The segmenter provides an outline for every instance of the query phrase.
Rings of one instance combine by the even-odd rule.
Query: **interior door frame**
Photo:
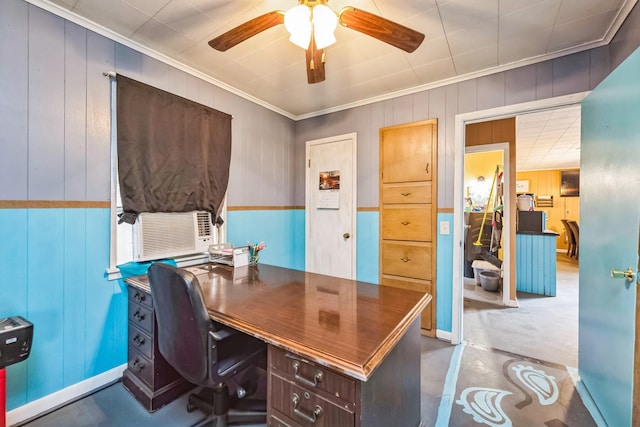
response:
[[[464,164],[465,142],[465,128],[467,124],[512,117],[521,114],[579,104],[591,91],[578,93],[528,102],[455,115],[454,144],[454,202],[453,251],[452,315],[451,344],[460,344],[463,339],[463,291],[464,287],[463,280],[464,211]]]
[[[310,231],[309,225],[310,215],[310,195],[307,190],[310,182],[310,169],[308,166],[310,159],[311,147],[315,145],[319,145],[347,140],[351,139],[352,147],[351,153],[352,165],[352,174],[351,178],[353,183],[352,194],[351,229],[352,248],[351,253],[351,279],[356,281],[357,270],[357,206],[357,133],[353,132],[345,134],[318,139],[306,141],[305,166],[305,270],[308,263]]]

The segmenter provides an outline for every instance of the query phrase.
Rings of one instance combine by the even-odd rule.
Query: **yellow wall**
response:
[[[474,188],[478,188],[477,178],[481,176],[484,177],[484,183],[480,184],[483,189],[481,198],[482,200],[481,204],[483,209],[489,194],[495,172],[496,166],[499,165],[502,172],[504,163],[502,151],[489,151],[487,152],[471,153],[465,154],[464,179],[465,197],[474,192]]]
[[[560,170],[549,170],[547,171],[538,171],[516,172],[516,181],[528,180],[529,189],[528,192],[538,196],[542,195],[553,196],[553,207],[540,207],[536,206],[536,210],[541,210],[546,212],[547,222],[547,228],[557,232],[561,235],[557,239],[557,248],[566,249],[566,234],[561,219],[571,219],[579,222],[579,197],[560,197]]]

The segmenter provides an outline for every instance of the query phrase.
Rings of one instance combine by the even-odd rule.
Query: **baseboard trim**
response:
[[[574,384],[574,386],[584,405],[591,415],[594,421],[598,427],[607,427],[608,425],[605,420],[588,390],[581,379],[577,368],[567,367],[567,370]]]
[[[436,330],[436,338],[444,341],[448,341],[451,342],[452,338],[452,333],[448,331],[440,330]]]
[[[30,402],[6,413],[6,421],[8,426],[16,426],[43,415],[71,402],[79,399],[121,379],[124,371],[127,367],[127,363],[117,367],[103,373],[90,378],[31,402]]]

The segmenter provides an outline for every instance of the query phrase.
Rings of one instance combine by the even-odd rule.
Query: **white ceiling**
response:
[[[290,43],[284,26],[277,26],[247,40],[225,52],[219,52],[208,46],[207,41],[244,22],[272,10],[286,10],[298,4],[293,0],[26,0],[157,58],[166,60],[289,117],[299,119],[395,96],[545,60],[602,45],[609,42],[637,0],[329,0],[328,5],[335,11],[350,5],[381,16],[424,33],[427,37],[416,51],[409,54],[361,33],[339,26],[336,31],[337,42],[326,49],[326,81],[312,85],[307,84],[304,51]],[[528,136],[517,135],[519,150],[522,139],[529,141],[535,133],[539,144],[563,146],[564,155],[553,155],[558,162],[570,152],[569,143],[547,140],[544,135],[555,137],[558,132],[550,122],[543,130],[532,130],[529,123],[544,122],[540,117],[519,119],[519,126]],[[526,165],[540,164],[539,154],[530,152]]]

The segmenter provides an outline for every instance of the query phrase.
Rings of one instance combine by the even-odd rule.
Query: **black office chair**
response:
[[[211,320],[206,308],[201,287],[196,277],[189,271],[161,263],[154,263],[149,268],[148,275],[156,318],[159,351],[173,368],[191,383],[205,387],[201,394],[190,394],[187,410],[191,412],[198,408],[213,416],[206,421],[218,426],[266,423],[266,400],[254,401],[240,398],[255,392],[257,385],[256,366],[266,367],[266,346],[264,342],[225,326]],[[230,384],[236,391],[231,397],[229,390]]]

